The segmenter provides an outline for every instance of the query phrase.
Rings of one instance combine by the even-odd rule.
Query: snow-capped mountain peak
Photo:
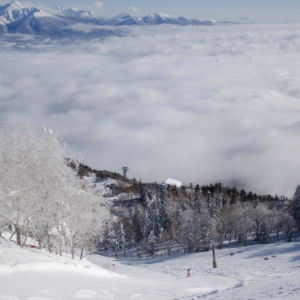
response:
[[[71,8],[55,7],[53,10],[54,13],[59,15],[71,18],[80,19],[99,20],[104,20],[106,19],[90,11],[82,10],[71,7],[73,8]]]
[[[26,6],[17,1],[13,1],[15,2],[8,3],[2,6],[0,6],[0,18],[2,22],[0,23],[9,24],[19,21],[32,14],[39,11],[38,9]],[[1,33],[1,29],[0,27],[0,31]]]
[[[157,13],[151,16],[158,17],[159,17],[163,19],[163,20],[172,19],[179,19],[175,16],[174,16],[162,13]]]
[[[28,6],[26,5],[24,5],[17,1],[12,1],[14,2],[8,3],[6,4],[1,7],[0,8],[0,13],[7,11],[21,10],[22,9],[28,8]]]
[[[111,19],[128,19],[133,17],[133,16],[126,12],[123,12],[114,17]]]

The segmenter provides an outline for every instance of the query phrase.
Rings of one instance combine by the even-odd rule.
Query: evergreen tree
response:
[[[201,212],[201,211],[203,204],[200,198],[198,196],[195,200],[194,204],[193,205],[193,209],[195,212],[200,214]]]
[[[144,211],[141,205],[139,204],[135,206],[133,214],[133,220],[132,224],[134,225],[134,240],[138,243],[142,240],[144,235],[143,230]]]
[[[220,204],[218,199],[214,197],[209,197],[208,202],[208,207],[210,215],[214,218],[216,218],[217,217],[219,212]]]
[[[116,233],[116,239],[115,237],[116,242],[117,250],[119,249],[124,250],[125,246],[125,232],[123,226],[123,225],[124,224],[120,223]]]
[[[294,223],[295,225],[295,219],[294,221],[293,217],[289,216],[289,218],[287,220],[285,227],[285,238],[287,242],[292,242],[293,228]]]
[[[160,227],[164,230],[166,230],[170,228],[172,224],[172,220],[173,210],[171,203],[171,199],[170,194],[166,191],[165,187],[162,186],[161,193],[162,198],[161,199],[161,203],[159,211],[159,219]]]
[[[146,204],[147,205],[153,200],[155,200],[155,196],[153,190],[150,188],[146,186],[144,186],[141,190],[141,200],[142,204]]]
[[[202,251],[206,251],[210,249],[211,232],[212,226],[212,225],[210,221],[210,217],[207,209],[204,204],[201,210],[200,217],[198,225],[200,230],[199,238],[200,242],[200,250]]]
[[[261,229],[261,243],[269,243],[270,239],[269,232],[268,226],[267,228],[267,224],[264,220],[264,222],[262,222]]]
[[[160,213],[158,201],[155,201],[148,207],[147,212],[149,221],[149,225],[148,225],[146,237],[149,237],[150,232],[153,231],[153,233],[155,237],[159,237],[161,233],[162,229],[160,219]]]
[[[188,218],[185,225],[185,239],[184,241],[187,246],[187,249],[189,253],[194,249],[195,242],[195,238],[193,233],[193,223],[191,218]]]
[[[300,185],[298,185],[293,196],[292,201],[292,214],[296,222],[298,228],[300,231]]]
[[[277,203],[277,209],[279,210],[283,210],[285,209],[287,205],[287,200],[286,202],[287,198],[286,197],[282,195],[282,196],[279,197]]]
[[[183,211],[189,210],[189,205],[185,202],[181,202],[180,205],[180,209]]]

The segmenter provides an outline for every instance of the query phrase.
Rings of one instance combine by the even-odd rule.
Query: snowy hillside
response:
[[[212,268],[212,257],[211,252],[206,252],[173,256],[156,259],[123,259],[118,261],[114,258],[97,255],[88,255],[81,261],[71,259],[69,254],[64,253],[61,257],[36,248],[31,254],[31,239],[23,249],[8,240],[11,232],[5,231],[0,238],[0,299],[91,299],[197,299],[201,298],[210,299],[299,299],[300,292],[299,283],[300,268],[299,259],[300,242],[250,246],[238,248],[226,248],[216,251],[218,266],[217,270]],[[191,277],[186,277],[187,268],[191,268]],[[268,256],[268,260],[263,259]]]

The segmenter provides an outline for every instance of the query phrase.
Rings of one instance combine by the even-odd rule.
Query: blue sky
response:
[[[100,0],[104,5],[100,8],[96,7],[93,0],[81,1],[83,0],[56,0],[49,2],[49,0],[31,0],[35,5],[40,4],[50,7],[60,6],[67,7],[75,7],[93,11],[105,17],[111,17],[123,11],[130,12],[134,15],[139,16],[144,16],[151,13],[160,12],[181,16],[201,18],[209,18],[219,20],[235,21],[244,20],[256,22],[300,22],[300,0],[187,0],[183,1],[175,0],[154,0],[150,1],[134,0]],[[139,8],[134,12],[130,7]]]

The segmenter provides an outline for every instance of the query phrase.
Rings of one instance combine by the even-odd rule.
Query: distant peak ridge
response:
[[[220,23],[226,23],[235,24],[231,22],[219,22],[212,20],[204,20],[173,16],[163,13],[157,13],[148,15],[144,17],[136,17],[126,12],[119,14],[113,18],[107,19],[93,12],[74,8],[55,7],[54,9],[42,9],[28,6],[23,4],[18,1],[14,1],[0,5],[0,33],[10,32],[11,33],[50,34],[55,35],[64,32],[68,33],[72,32],[76,32],[76,28],[82,28],[82,23],[96,25],[100,26],[95,29],[95,25],[91,30],[94,34],[98,33],[101,34],[106,30],[100,28],[101,25],[117,26],[146,25],[158,25],[162,24],[179,25],[183,26],[188,25],[200,25],[211,26]]]

